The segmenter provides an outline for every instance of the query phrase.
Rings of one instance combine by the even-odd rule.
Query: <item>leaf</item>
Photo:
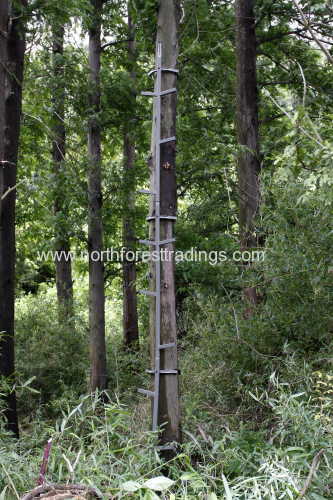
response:
[[[131,480],[122,484],[121,487],[124,490],[128,492],[135,492],[139,490],[142,486],[141,484],[136,481],[131,481]]]
[[[27,381],[22,384],[22,387],[26,387],[32,383],[36,378],[36,376],[32,376],[32,377],[27,380]]]
[[[299,392],[301,393],[294,394],[289,397],[292,399],[297,398],[307,393],[303,392]]]
[[[27,390],[32,393],[36,394],[40,394],[40,391],[37,390],[33,388],[28,386],[29,387],[26,387]]]
[[[249,395],[256,401],[259,403],[262,403],[261,399],[255,395],[250,391],[248,391]]]
[[[218,500],[218,498],[214,492],[211,492],[207,495],[206,500]]]
[[[160,497],[154,493],[155,492],[151,490],[147,490],[143,498],[143,500],[160,500]]]
[[[198,474],[196,473],[187,473],[189,472],[182,474],[180,478],[181,481],[190,481],[197,480],[198,478]]]
[[[316,493],[312,493],[312,496],[314,500],[325,500],[325,497],[322,496]]]
[[[3,490],[0,495],[0,500],[6,500],[6,493],[8,486],[7,484]]]
[[[181,475],[180,479],[183,481],[188,481],[191,483],[191,487],[194,489],[200,489],[206,486],[204,481],[203,481],[201,477],[198,473],[189,472]]]
[[[222,478],[225,490],[226,495],[226,499],[229,500],[233,500],[233,497],[226,478],[223,473],[222,475]]]
[[[194,435],[188,431],[184,430],[183,432],[189,436],[193,441],[197,447],[201,449],[200,443],[198,441]]]
[[[68,419],[64,418],[61,423],[60,429],[61,431],[61,433],[63,433],[66,427],[67,421],[67,420]]]
[[[159,476],[154,478],[153,478],[146,481],[143,486],[151,490],[158,491],[163,491],[171,487],[175,482],[175,481],[163,476]]]

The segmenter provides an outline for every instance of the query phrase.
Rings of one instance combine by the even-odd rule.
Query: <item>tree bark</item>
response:
[[[8,306],[8,301],[11,301],[11,297],[7,296],[6,285],[6,262],[4,262],[5,254],[5,246],[2,210],[3,204],[2,197],[5,193],[4,180],[4,174],[6,166],[5,161],[5,133],[6,123],[5,119],[6,99],[6,90],[5,92],[6,78],[7,50],[7,33],[9,18],[9,6],[8,1],[4,0],[0,5],[0,163],[0,253],[0,343],[0,348],[3,344],[8,342],[9,338],[3,336],[7,334],[8,322],[11,322],[11,318],[5,318],[6,310]],[[8,361],[3,357],[7,354],[0,351],[0,373],[3,376],[6,369],[5,363]],[[7,414],[8,423],[10,424],[11,416]],[[8,359],[9,363],[12,364],[14,360]],[[13,314],[12,309],[9,313]],[[6,348],[11,348],[11,345]],[[8,211],[8,204],[6,208]]]
[[[125,249],[130,251],[134,249],[135,233],[134,225],[135,191],[135,141],[134,137],[135,131],[135,113],[136,57],[135,28],[132,21],[130,3],[128,3],[128,32],[129,36],[128,49],[128,55],[129,73],[133,88],[133,105],[131,111],[131,116],[127,119],[124,125],[124,195],[123,218],[123,245]],[[132,260],[125,260],[123,264],[123,329],[125,346],[131,349],[137,345],[139,338],[137,302],[136,277],[136,263]]]
[[[3,179],[2,181],[4,164],[3,165],[4,157],[5,131],[5,104],[6,102],[5,93],[6,71],[5,66],[7,58],[7,33],[8,25],[9,9],[8,0],[3,0],[0,4],[0,162],[1,160],[0,169],[0,182],[1,194],[3,191]],[[0,207],[1,205],[1,198],[0,200]]]
[[[55,180],[54,212],[55,216],[55,249],[58,255],[55,262],[56,272],[56,279],[59,319],[60,324],[64,322],[67,326],[71,324],[73,320],[73,291],[72,268],[71,259],[67,257],[70,251],[70,239],[68,233],[68,215],[66,207],[66,191],[65,164],[66,144],[65,115],[65,77],[63,56],[64,54],[64,26],[55,24],[53,27],[53,45],[52,49],[53,57],[53,67],[52,100],[53,110],[51,127],[53,139],[52,144],[52,155]]]
[[[89,261],[89,317],[90,339],[90,356],[91,368],[90,387],[91,391],[106,389],[107,383],[107,377],[105,331],[105,301],[104,278],[104,265],[101,255],[103,246],[102,201],[101,168],[101,129],[100,122],[101,100],[100,75],[101,39],[101,28],[102,0],[91,0],[92,10],[89,31],[89,51],[90,85],[89,95],[90,113],[88,124],[88,146],[89,162],[88,185],[88,239]]]
[[[258,212],[260,201],[260,192],[259,179],[260,167],[258,101],[256,66],[256,36],[255,27],[254,0],[236,0],[236,57],[237,61],[236,76],[236,123],[238,143],[240,149],[238,159],[239,193],[239,214],[240,242],[241,250],[253,249],[258,244],[254,220]],[[259,298],[255,288],[251,287],[244,289],[244,294],[248,302],[253,305],[258,303]]]
[[[163,425],[160,437],[161,446],[171,441],[180,442],[181,438],[180,418],[179,383],[178,375],[162,374],[160,381],[160,390],[158,424]],[[178,44],[180,11],[179,0],[165,0],[159,3],[156,49],[159,42],[162,42],[162,66],[166,68],[176,68],[179,50]],[[177,343],[175,284],[175,262],[174,258],[161,260],[161,344]],[[176,146],[175,141],[161,144],[160,167],[160,197],[161,201],[160,210],[161,215],[175,216],[177,207],[176,176]],[[176,120],[177,98],[175,93],[162,97],[161,110],[161,138],[176,136]],[[177,346],[175,347],[161,350],[161,370],[178,370]],[[152,301],[150,311],[151,363],[154,370],[155,313],[155,301]],[[174,220],[161,220],[161,239],[174,238]],[[162,76],[162,91],[177,86],[177,75],[165,71]],[[151,190],[154,186],[154,169],[155,159],[153,153],[151,176]],[[154,221],[151,221],[150,239],[154,239],[155,227]],[[166,252],[174,251],[173,243],[162,246]],[[151,276],[154,277],[154,266],[151,265]],[[154,109],[154,122],[156,122],[156,109]],[[152,204],[150,215],[154,215]],[[153,144],[152,151],[155,151],[153,134]]]
[[[2,0],[1,11],[1,20],[2,24],[0,36],[3,42],[3,35],[7,36],[7,44],[1,47],[1,57],[5,57],[5,61],[1,60],[2,71],[6,70],[5,87],[1,86],[0,91],[1,95],[0,102],[3,109],[3,92],[5,92],[4,129],[3,114],[2,119],[1,141],[3,157],[1,169],[1,196],[16,185],[17,167],[22,99],[22,89],[25,47],[23,11],[26,5],[26,1],[22,0],[12,8],[10,15],[12,19],[7,23],[8,2]],[[15,232],[15,218],[16,190],[14,189],[1,201],[0,240],[0,330],[1,334],[0,355],[0,375],[9,378],[14,383],[15,362],[14,351],[14,320],[15,298],[15,259],[16,255]],[[18,438],[19,434],[15,390],[6,395],[6,408],[5,415],[8,423],[8,427]]]

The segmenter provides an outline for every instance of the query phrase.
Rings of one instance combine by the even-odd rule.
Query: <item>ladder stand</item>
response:
[[[139,290],[139,293],[155,298],[155,331],[154,370],[145,370],[154,376],[154,390],[138,389],[139,392],[152,398],[153,405],[152,410],[152,430],[157,431],[160,423],[159,418],[160,380],[161,375],[178,375],[178,370],[161,369],[161,350],[176,347],[176,343],[167,343],[161,344],[161,269],[160,250],[163,245],[174,242],[175,238],[161,240],[161,220],[176,220],[176,216],[161,215],[160,210],[161,201],[160,180],[161,145],[176,140],[176,136],[164,138],[161,138],[161,97],[178,91],[175,87],[167,90],[162,90],[162,76],[163,72],[180,73],[177,69],[162,67],[162,43],[158,41],[157,48],[155,68],[147,74],[156,76],[154,92],[142,92],[142,96],[154,97],[154,106],[155,112],[153,130],[154,138],[155,170],[153,191],[145,190],[140,190],[139,193],[149,195],[153,197],[153,203],[154,211],[152,216],[147,217],[148,222],[155,221],[155,238],[153,241],[147,240],[139,240],[139,242],[153,248],[157,252],[158,258],[154,259],[155,271],[155,291]]]

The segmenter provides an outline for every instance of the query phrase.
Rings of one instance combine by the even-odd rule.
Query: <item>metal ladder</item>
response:
[[[162,91],[162,72],[180,73],[177,69],[162,67],[162,43],[158,41],[157,48],[155,68],[148,73],[150,75],[155,75],[156,81],[154,92],[141,92],[143,96],[153,97],[155,101],[154,139],[155,153],[155,167],[154,186],[153,191],[145,190],[140,190],[139,193],[153,196],[154,200],[154,215],[147,217],[147,222],[155,220],[155,241],[139,240],[140,243],[153,247],[160,257],[160,250],[163,245],[174,242],[175,238],[161,240],[161,220],[176,220],[176,216],[161,215],[160,210],[161,199],[160,196],[160,175],[161,145],[176,140],[176,136],[165,138],[161,138],[161,97],[178,91],[175,87]],[[153,402],[152,421],[152,430],[157,432],[159,424],[158,420],[160,392],[160,375],[178,374],[178,370],[161,370],[161,350],[175,347],[176,343],[161,344],[161,263],[160,258],[154,259],[155,269],[155,291],[139,290],[140,293],[154,298],[156,307],[155,314],[155,337],[154,370],[146,370],[146,372],[154,375],[154,390],[138,389],[139,392],[152,398]]]

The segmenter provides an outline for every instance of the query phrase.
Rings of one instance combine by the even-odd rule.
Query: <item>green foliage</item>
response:
[[[17,302],[16,338],[17,360],[17,370],[21,379],[25,380],[34,376],[33,387],[37,392],[21,399],[23,415],[27,415],[39,404],[44,405],[53,399],[57,399],[68,390],[78,395],[85,391],[87,383],[88,358],[86,338],[86,324],[78,314],[73,320],[72,325],[59,325],[55,289],[43,290],[36,296],[30,295],[23,296]]]
[[[228,1],[184,0],[181,6],[177,148],[178,209],[177,250],[225,251],[229,259],[221,264],[178,262],[176,267],[178,324],[179,328],[184,442],[175,458],[165,464],[154,448],[156,438],[148,432],[150,405],[136,396],[136,388],[148,382],[143,370],[148,366],[148,305],[144,298],[139,300],[140,344],[131,354],[123,348],[121,264],[106,264],[106,317],[110,402],[103,407],[96,395],[85,396],[88,378],[88,351],[87,262],[74,261],[75,314],[70,325],[59,324],[54,283],[54,262],[37,262],[37,252],[54,248],[56,222],[69,234],[72,249],[78,252],[87,248],[87,210],[86,177],[87,166],[88,66],[85,38],[92,10],[90,1],[43,2],[36,0],[29,5],[28,53],[25,77],[17,211],[17,281],[16,338],[19,406],[23,437],[15,443],[0,421],[0,498],[13,499],[35,485],[45,444],[51,435],[54,439],[47,479],[51,481],[72,481],[95,485],[106,497],[152,499],[233,499],[252,500],[297,499],[319,449],[324,451],[305,498],[316,500],[333,497],[332,414],[332,193],[332,70],[300,21],[293,1],[256,1],[262,166],[262,202],[256,225],[266,251],[265,260],[247,267],[229,258],[239,248],[237,169],[237,151],[234,122],[235,92],[234,6]],[[153,64],[157,1],[132,0],[129,7],[136,27],[137,59],[134,67],[127,54],[126,2],[103,2],[103,43],[116,42],[102,52],[102,110],[98,117],[103,130],[103,217],[106,247],[122,247],[123,194],[148,185],[147,159],[151,129],[151,105],[138,94],[153,85],[145,73]],[[66,48],[61,60],[65,73],[66,161],[57,187],[50,157],[52,113],[51,90],[56,84],[51,73],[51,25],[67,23]],[[312,0],[303,6],[319,37],[332,40],[331,8],[321,1]],[[123,132],[130,123],[136,142],[135,172],[129,181],[123,174]],[[137,197],[133,219],[137,238],[146,235],[147,202]],[[262,300],[250,316],[242,295],[243,286],[255,286]],[[53,215],[54,193],[60,189],[63,199],[63,211]],[[138,265],[138,288],[147,286],[144,265]],[[9,380],[0,381],[1,395],[14,389]],[[134,68],[137,76],[136,86],[128,74]],[[6,408],[2,399],[0,413]]]
[[[307,499],[330,498],[330,484],[333,474],[333,457],[329,442],[332,430],[332,420],[327,412],[325,423],[314,416],[319,409],[310,399],[311,390],[316,390],[309,371],[306,371],[309,393],[295,393],[290,384],[280,381],[274,374],[270,377],[271,391],[254,396],[259,404],[270,408],[272,415],[271,426],[258,431],[251,430],[250,424],[244,424],[236,431],[228,426],[228,416],[220,417],[224,422],[223,429],[215,429],[212,434],[205,424],[201,423],[200,432],[189,432],[185,423],[184,431],[189,440],[167,464],[160,460],[154,449],[154,436],[147,433],[139,432],[138,422],[144,423],[147,414],[139,406],[134,414],[125,407],[113,401],[102,407],[98,395],[84,397],[75,403],[68,399],[56,402],[62,414],[53,428],[38,420],[30,424],[20,441],[14,446],[11,438],[2,436],[1,467],[2,471],[1,490],[14,496],[14,487],[19,494],[33,487],[37,477],[42,457],[43,446],[51,435],[53,441],[47,476],[48,481],[63,482],[82,482],[98,488],[105,496],[114,495],[118,498],[159,498],[155,493],[162,492],[162,498],[188,499],[203,498],[237,498],[241,499],[296,498],[303,486],[315,453],[322,448],[324,456],[311,485]],[[290,358],[290,366],[295,364]]]

